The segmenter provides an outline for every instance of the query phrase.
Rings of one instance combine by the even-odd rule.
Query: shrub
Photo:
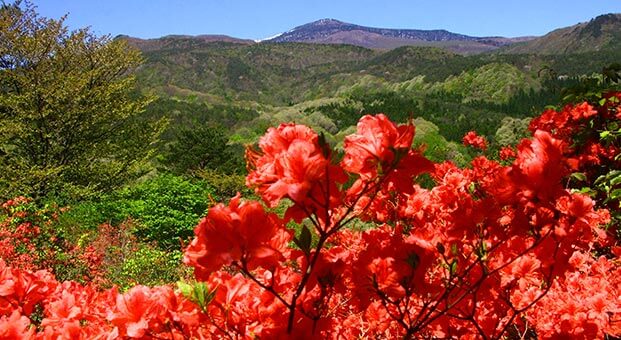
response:
[[[152,286],[170,284],[178,281],[184,277],[189,277],[187,267],[181,266],[182,252],[178,250],[174,251],[164,251],[155,247],[142,244],[136,251],[128,255],[115,275],[110,276],[112,283],[116,284],[123,290],[127,290],[136,285],[141,285]]]
[[[225,174],[215,170],[204,169],[194,173],[196,177],[197,177],[209,184],[209,186],[213,191],[213,200],[220,201],[228,200],[239,192],[249,195],[253,192],[247,188],[245,184],[245,176],[237,174]]]
[[[71,280],[82,282],[99,280],[105,274],[100,266],[102,260],[98,253],[93,248],[83,244],[71,242],[55,225],[58,216],[63,210],[53,206],[40,208],[30,199],[23,197],[18,197],[3,203],[0,215],[0,257],[8,264],[20,268],[32,270],[45,269],[55,274],[60,280]]]
[[[61,224],[64,229],[74,229],[74,234],[80,235],[85,232],[94,232],[99,224],[106,223],[117,225],[129,218],[133,220],[135,227],[135,234],[141,242],[155,242],[163,249],[178,249],[181,243],[190,238],[194,227],[204,213],[213,195],[213,191],[205,181],[193,181],[184,177],[170,174],[162,174],[153,178],[102,197],[99,201],[84,202],[77,205],[61,218]]]

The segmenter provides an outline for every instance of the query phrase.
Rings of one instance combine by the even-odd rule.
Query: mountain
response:
[[[483,46],[487,49],[508,50],[514,46],[496,47],[510,43],[516,39],[493,37],[480,38],[457,34],[442,30],[431,31],[370,29],[372,34],[394,41],[407,41],[409,45],[388,50],[375,48],[371,49],[350,44],[307,43],[318,40],[323,35],[325,41],[354,32],[359,32],[364,27],[331,20],[325,20],[299,27],[266,42],[258,42],[217,35],[186,36],[182,35],[168,36],[157,39],[141,39],[124,36],[117,36],[143,52],[146,61],[137,72],[140,88],[167,97],[192,98],[212,102],[253,102],[271,105],[284,105],[333,96],[363,79],[376,79],[392,83],[401,83],[422,76],[427,84],[440,82],[492,63],[512,65],[533,77],[539,77],[539,71],[546,66],[561,75],[570,77],[590,73],[619,60],[621,48],[594,50],[565,48],[563,54],[514,53],[462,53],[467,47],[471,52]],[[605,46],[596,44],[594,36],[609,42],[614,42],[616,24],[619,15],[609,15],[596,18],[588,23],[577,25],[571,35],[586,37],[592,47]],[[466,75],[474,79],[492,79],[486,70],[485,77]],[[459,47],[461,53],[455,53],[445,47]],[[523,49],[531,42],[516,44]],[[494,74],[505,74],[491,67]],[[299,40],[307,42],[287,42],[287,40]],[[424,46],[410,46],[415,43]]]
[[[596,51],[621,51],[621,14],[606,14],[597,17],[589,21],[572,26],[555,30],[543,36],[530,41],[513,45],[507,46],[498,51],[502,53],[559,54],[586,53]]]
[[[225,43],[243,44],[247,45],[256,43],[252,40],[235,38],[225,35],[215,35],[211,34],[209,35],[199,35],[195,36],[187,35],[170,35],[159,38],[151,39],[144,39],[122,35],[115,37],[115,39],[124,39],[131,45],[139,49],[144,52],[149,51],[166,49],[172,47],[177,48],[181,47],[179,45],[184,43],[189,44],[199,44],[220,42]]]
[[[347,44],[376,49],[391,49],[402,46],[428,46],[444,48],[459,53],[477,53],[494,50],[501,46],[531,39],[530,37],[513,38],[495,37],[476,37],[450,32],[446,30],[387,29],[362,26],[343,22],[333,19],[322,19],[295,28],[265,41],[278,43],[287,42],[321,43],[328,44]]]

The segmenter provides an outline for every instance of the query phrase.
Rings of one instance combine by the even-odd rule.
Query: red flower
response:
[[[406,125],[397,126],[393,123],[383,114],[379,114],[375,116],[368,115],[361,118],[357,126],[357,133],[346,137],[344,143],[345,154],[342,164],[343,169],[351,173],[359,174],[363,180],[367,180],[377,177],[378,173],[384,171],[388,168],[394,165],[394,161],[406,154],[410,149],[414,134],[414,126],[410,124]]]
[[[462,141],[465,146],[471,146],[475,148],[477,148],[484,151],[487,149],[487,143],[486,139],[482,136],[476,135],[478,134],[474,131],[470,131],[464,136]]]
[[[570,108],[570,113],[573,119],[576,120],[584,119],[589,118],[597,114],[597,111],[591,105],[586,102],[581,103]]]
[[[248,149],[246,154],[249,170],[246,182],[248,186],[256,187],[256,192],[272,207],[276,206],[282,198],[288,197],[295,202],[303,201],[316,183],[324,179],[329,166],[329,162],[318,144],[318,137],[316,133],[306,126],[293,124],[282,124],[277,128],[270,128],[264,136],[260,138],[259,144],[260,152]],[[332,179],[337,181],[337,175]]]
[[[112,312],[109,318],[112,323],[124,331],[123,333],[135,338],[142,337],[149,328],[149,319],[151,310],[157,307],[151,299],[151,293],[148,287],[142,286],[135,286],[126,293],[118,295],[116,303],[116,310]]]
[[[27,317],[20,314],[19,311],[16,310],[12,312],[11,317],[0,317],[0,340],[12,340],[21,339],[19,340],[35,339],[35,327],[33,326],[31,327],[30,321]]]
[[[499,153],[499,156],[501,160],[506,160],[511,159],[516,157],[516,153],[514,149],[512,147],[506,146],[504,147],[502,147]]]
[[[275,214],[265,212],[260,203],[255,201],[241,202],[239,195],[230,201],[229,206],[219,204],[209,210],[208,214],[195,229],[195,238],[185,252],[184,262],[195,267],[196,278],[206,278],[212,271],[217,270],[224,265],[231,265],[235,260],[252,268],[262,265],[267,266],[273,266],[281,260],[291,238],[289,232],[282,226],[281,222]]]
[[[561,180],[568,172],[567,166],[563,154],[566,147],[563,141],[553,138],[548,132],[539,130],[534,133],[534,138],[531,140],[524,139],[518,147],[518,156],[509,172],[509,174],[518,185],[527,197],[532,197],[536,196],[542,199],[548,198],[563,188]],[[507,184],[511,183],[510,179]]]

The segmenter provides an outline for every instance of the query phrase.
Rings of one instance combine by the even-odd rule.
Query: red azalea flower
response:
[[[516,153],[514,149],[512,147],[506,146],[504,147],[502,147],[499,153],[499,156],[501,160],[506,160],[511,159],[516,157]]]
[[[470,131],[464,136],[462,141],[465,146],[471,146],[475,148],[477,148],[484,151],[487,149],[487,143],[486,139],[482,136],[476,135],[478,134],[474,131]]]
[[[35,327],[31,325],[29,318],[25,316],[20,314],[16,309],[9,317],[4,316],[0,318],[0,339],[5,340],[14,340],[18,339],[23,340],[35,339]]]
[[[279,218],[274,213],[266,213],[260,203],[255,201],[241,202],[239,195],[230,201],[229,206],[219,204],[209,210],[208,214],[195,229],[196,236],[185,252],[184,262],[195,267],[197,277],[206,278],[212,271],[217,270],[224,265],[229,265],[235,261],[241,261],[250,268],[254,268],[260,265],[272,266],[281,260],[291,238],[290,233],[283,226]]]
[[[325,179],[325,175],[330,163],[318,143],[318,137],[316,133],[306,126],[293,124],[282,124],[277,128],[270,128],[264,136],[260,138],[258,151],[248,149],[246,155],[249,171],[246,182],[248,186],[255,187],[257,192],[271,207],[275,207],[283,197],[288,197],[295,202],[302,202],[315,185]],[[332,180],[339,180],[336,175]]]
[[[393,123],[383,114],[379,114],[375,116],[367,115],[361,118],[357,126],[357,132],[345,138],[344,145],[345,154],[342,164],[343,169],[351,173],[359,174],[363,180],[369,180],[378,176],[378,173],[383,171],[392,166],[397,157],[401,157],[406,154],[410,150],[412,141],[414,136],[414,125],[405,125],[397,126]]]

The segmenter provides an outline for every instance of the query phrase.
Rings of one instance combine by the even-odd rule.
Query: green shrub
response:
[[[126,290],[137,284],[151,286],[167,284],[179,281],[180,279],[189,277],[190,269],[180,264],[183,255],[180,250],[174,251],[166,251],[147,245],[142,245],[137,251],[129,255],[122,264],[115,275],[111,278],[113,283],[119,286],[122,290]]]
[[[225,174],[216,170],[204,169],[193,173],[199,178],[208,184],[213,191],[213,199],[216,201],[225,201],[234,196],[239,192],[245,197],[252,195],[252,190],[248,189],[245,184],[245,176],[237,174]]]
[[[132,218],[136,224],[135,233],[139,240],[145,242],[155,242],[163,249],[172,249],[176,250],[180,248],[180,240],[184,241],[189,239],[193,234],[193,229],[206,212],[210,198],[215,193],[205,181],[193,181],[184,177],[167,174],[163,174],[135,185],[101,197],[98,201],[80,203],[73,207],[61,218],[60,227],[64,229],[75,238],[80,237],[85,233],[96,231],[99,224],[106,223],[117,225],[128,218]]]

